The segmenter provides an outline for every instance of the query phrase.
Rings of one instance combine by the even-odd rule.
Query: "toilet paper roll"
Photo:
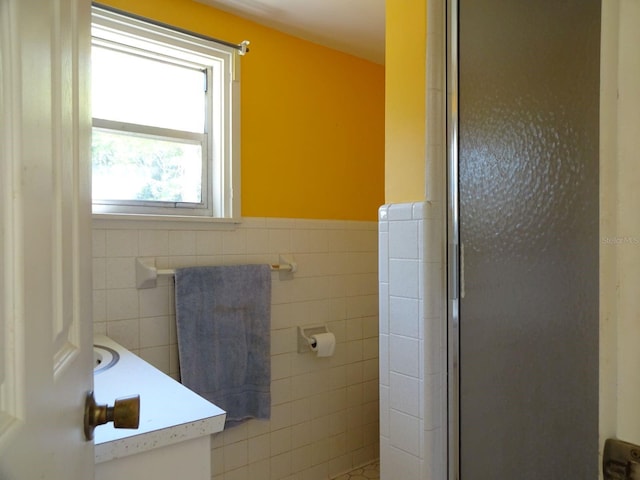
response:
[[[316,352],[318,357],[328,357],[333,355],[335,348],[335,344],[336,342],[334,333],[329,332],[327,333],[323,333],[315,334],[310,336],[311,344],[311,349]]]

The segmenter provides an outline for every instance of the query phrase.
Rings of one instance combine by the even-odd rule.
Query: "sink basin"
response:
[[[115,365],[118,361],[120,357],[118,353],[114,350],[109,347],[101,345],[94,345],[94,374],[99,373],[108,369]]]

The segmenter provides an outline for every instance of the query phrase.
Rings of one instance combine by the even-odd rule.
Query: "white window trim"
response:
[[[240,66],[239,57],[242,53],[238,49],[114,12],[92,6],[92,36],[111,42],[132,44],[147,47],[151,44],[159,54],[174,54],[178,50],[186,62],[206,65],[213,60],[222,66],[225,86],[217,100],[223,105],[222,125],[217,125],[211,118],[207,118],[207,182],[202,187],[207,196],[208,208],[159,207],[120,206],[111,204],[93,204],[93,219],[209,221],[237,223],[240,219]],[[109,126],[107,121],[95,119],[93,126],[97,128]],[[213,153],[215,134],[221,139],[219,151]],[[156,129],[161,134],[162,129]]]

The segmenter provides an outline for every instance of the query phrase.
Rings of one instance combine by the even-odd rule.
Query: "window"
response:
[[[103,9],[94,7],[92,12],[92,87],[93,133],[92,137],[93,213],[168,215],[232,218],[239,216],[239,79],[237,49]]]

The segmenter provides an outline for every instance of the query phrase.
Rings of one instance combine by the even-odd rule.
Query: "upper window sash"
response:
[[[147,55],[142,52],[133,52],[102,45],[98,45],[94,43],[92,51],[93,61],[93,117],[110,120],[203,133],[207,131],[206,111],[214,107],[207,90],[207,85],[212,82],[210,77],[219,73],[213,67],[201,64],[193,65],[184,65],[172,57]]]

